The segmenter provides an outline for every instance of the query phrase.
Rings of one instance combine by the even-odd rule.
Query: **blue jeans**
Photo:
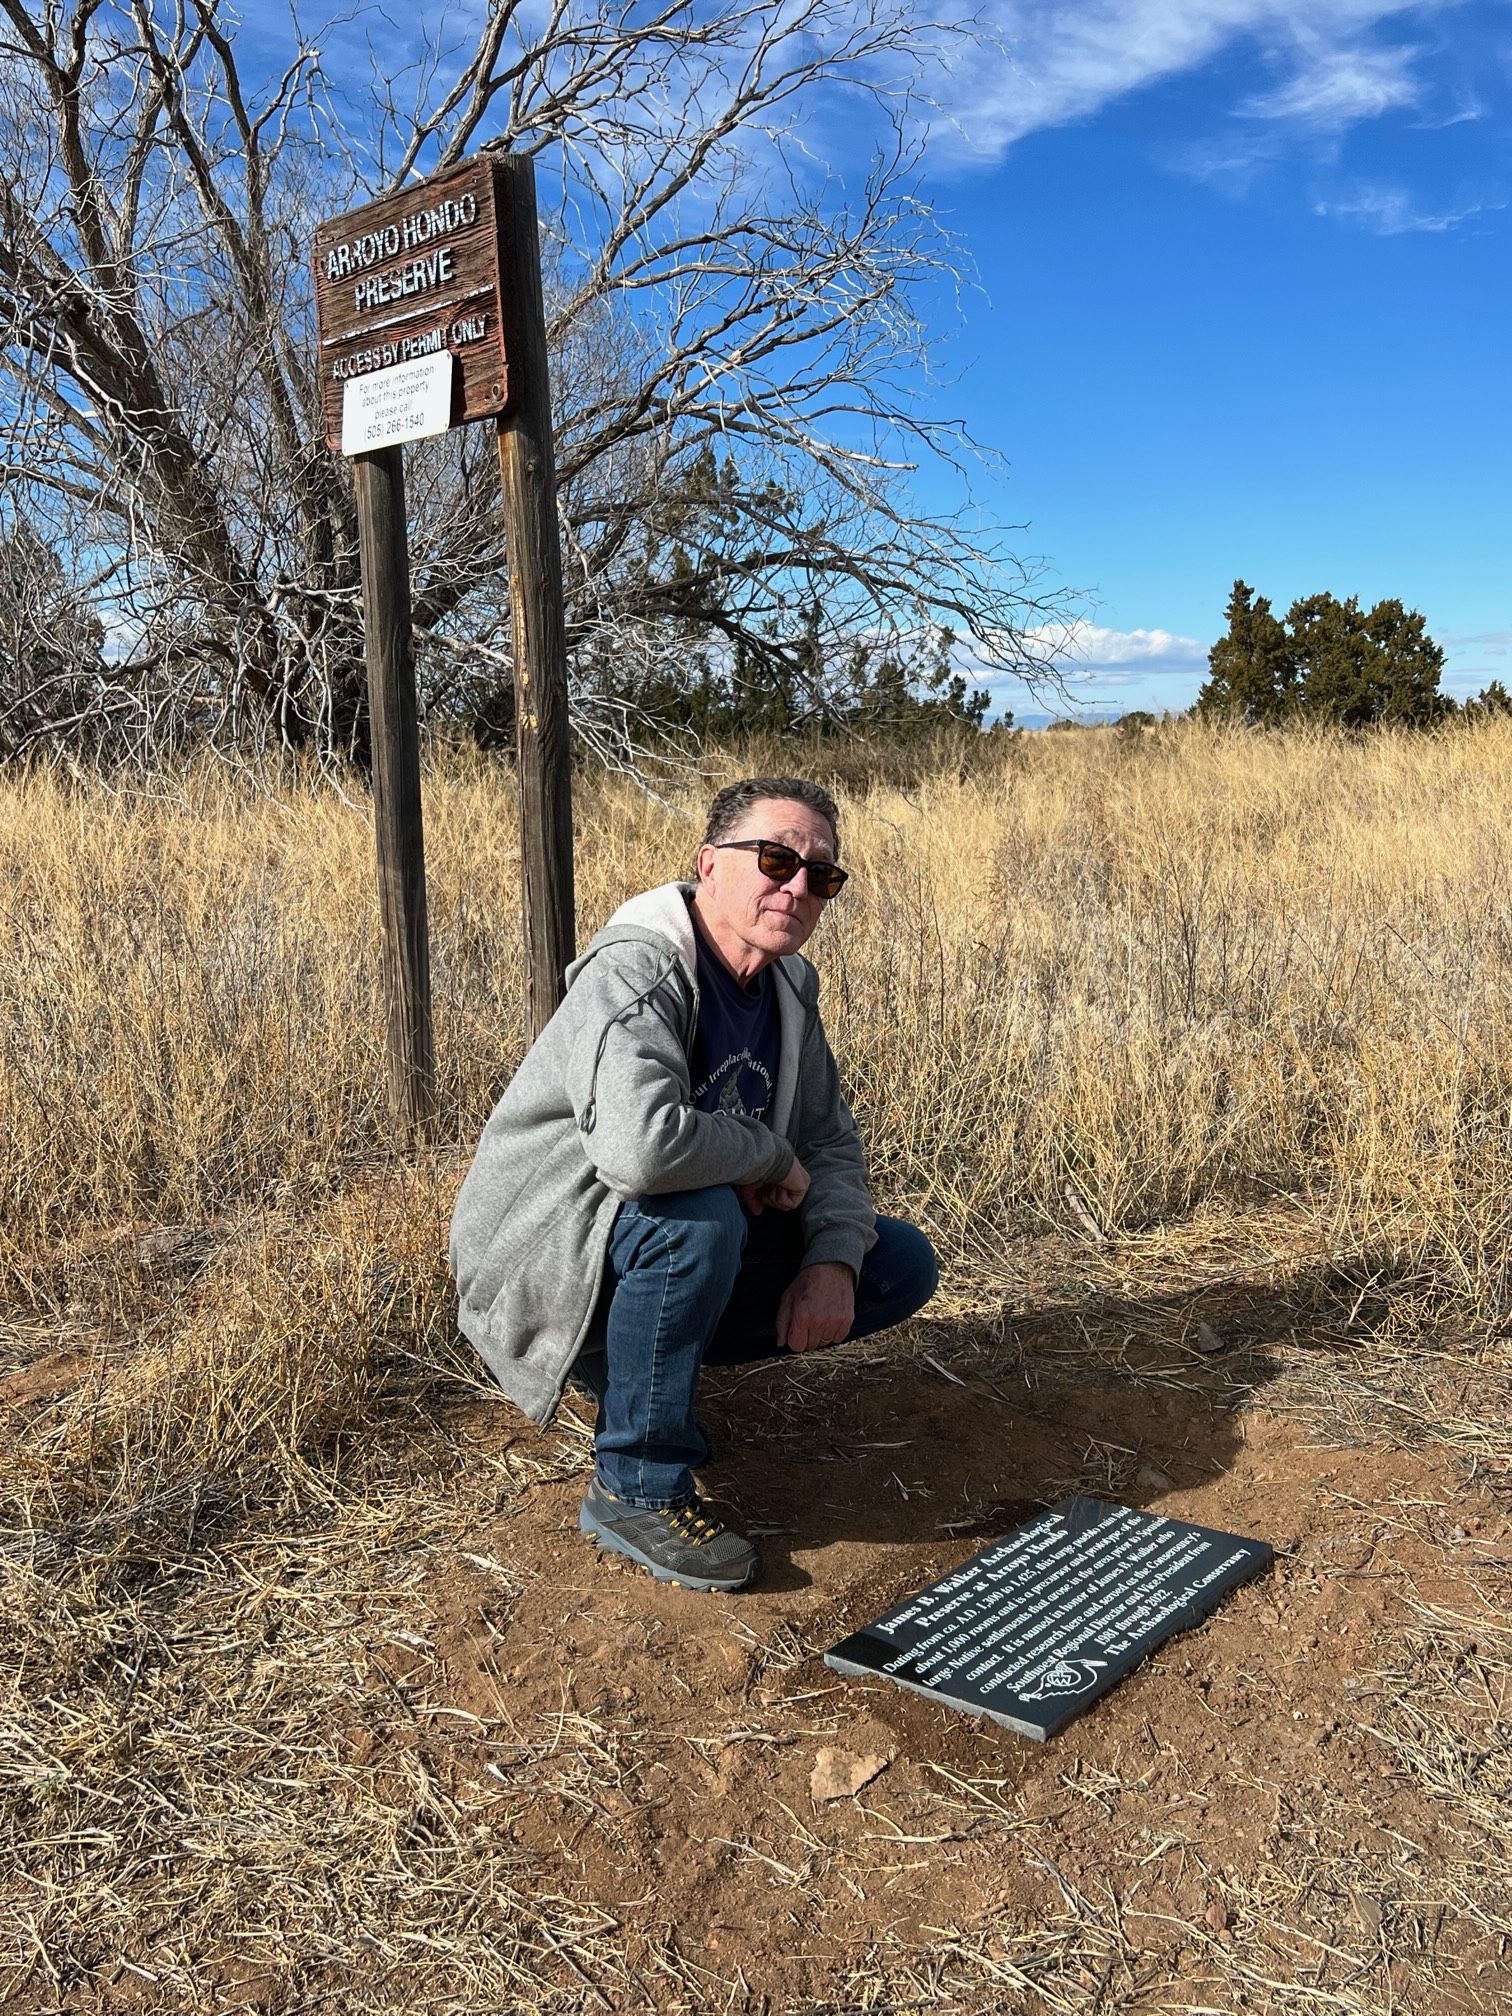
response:
[[[694,1497],[691,1468],[709,1452],[693,1413],[701,1366],[788,1356],[775,1342],[779,1300],[803,1263],[803,1238],[797,1214],[768,1209],[753,1218],[730,1186],[717,1187],[629,1200],[619,1208],[609,1242],[603,1296],[591,1335],[572,1372],[599,1402],[595,1450],[597,1479],[614,1497],[638,1506],[672,1507]],[[937,1262],[928,1238],[905,1221],[878,1217],[876,1243],[863,1262],[849,1342],[902,1322],[927,1302],[938,1283]]]

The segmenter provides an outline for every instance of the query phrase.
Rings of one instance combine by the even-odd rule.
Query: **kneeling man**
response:
[[[915,1313],[937,1285],[934,1251],[916,1227],[873,1213],[862,1150],[818,1013],[818,975],[799,951],[848,878],[838,864],[838,810],[827,791],[802,779],[775,776],[733,783],[713,799],[694,883],[670,883],[626,902],[569,970],[566,996],[491,1114],[455,1208],[450,1248],[463,1328],[506,1393],[537,1422],[549,1421],[571,1374],[596,1397],[595,1476],[581,1505],[582,1532],[662,1578],[702,1589],[739,1589],[757,1572],[757,1551],[697,1497],[692,1472],[710,1453],[694,1414],[701,1367],[818,1349],[870,1335]]]

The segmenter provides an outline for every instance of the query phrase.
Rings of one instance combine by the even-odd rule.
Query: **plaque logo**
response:
[[[1095,1684],[1098,1676],[1108,1665],[1109,1661],[1071,1655],[1060,1657],[1042,1676],[1034,1687],[1023,1690],[1020,1698],[1034,1701],[1079,1695]]]

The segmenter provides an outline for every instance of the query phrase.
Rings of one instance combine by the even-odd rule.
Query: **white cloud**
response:
[[[1025,644],[1051,677],[1027,694],[1024,681],[1007,679],[983,667],[965,645],[958,645],[956,664],[973,686],[985,686],[990,695],[989,718],[997,718],[1006,708],[1030,726],[1056,715],[1072,714],[1079,718],[1113,717],[1136,708],[1181,710],[1190,704],[1207,672],[1208,644],[1160,627],[1118,630],[1083,619],[1065,624],[1039,627],[1026,633]]]
[[[137,619],[127,617],[114,604],[97,605],[104,633],[101,654],[107,664],[115,665],[127,662],[143,642],[145,630]]]
[[[1079,682],[1120,683],[1161,674],[1189,675],[1206,669],[1208,644],[1161,628],[1138,628],[1126,631],[1103,627],[1083,619],[1064,626],[1046,626],[1029,633],[1036,644],[1043,648],[1057,670]]]
[[[1138,708],[1158,714],[1165,710],[1182,711],[1191,705],[1208,671],[1208,644],[1159,627],[1119,630],[1080,621],[1059,627],[1046,626],[1029,633],[1029,640],[1052,666],[1063,688],[1061,695],[1046,686],[1029,695],[1021,682],[987,674],[963,647],[958,654],[958,669],[990,693],[989,719],[1011,710],[1021,725],[1043,726],[1049,719],[1066,716],[1085,721],[1112,719]],[[1462,700],[1475,695],[1493,679],[1512,684],[1512,629],[1441,637],[1447,655],[1442,690]]]
[[[1255,39],[1273,63],[1290,63],[1291,80],[1247,102],[1252,117],[1339,124],[1416,100],[1419,94],[1407,69],[1415,51],[1372,48],[1365,39],[1376,25],[1410,10],[1399,0],[1317,0],[1308,7],[1288,0],[996,0],[986,17],[1004,52],[1000,65],[986,62],[979,48],[950,80],[942,96],[958,147],[972,157],[996,159],[1030,132],[1072,121],[1151,83],[1196,69],[1238,39]]]
[[[1406,189],[1396,186],[1364,183],[1357,185],[1351,194],[1335,199],[1321,200],[1314,205],[1315,214],[1360,224],[1379,236],[1393,236],[1411,232],[1442,233],[1483,212],[1505,208],[1505,198],[1479,200],[1456,209],[1438,211],[1421,208]]]
[[[1237,109],[1242,117],[1270,120],[1289,120],[1332,131],[1388,111],[1417,105],[1423,88],[1410,69],[1420,52],[1415,48],[1311,47],[1288,82],[1275,89],[1249,97]]]

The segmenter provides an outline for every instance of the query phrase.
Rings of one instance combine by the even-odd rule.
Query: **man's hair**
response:
[[[765,800],[786,800],[800,803],[827,821],[833,834],[837,851],[839,847],[838,808],[830,793],[811,781],[790,776],[766,776],[739,780],[722,788],[710,804],[703,844],[719,843],[734,830],[755,803]]]

